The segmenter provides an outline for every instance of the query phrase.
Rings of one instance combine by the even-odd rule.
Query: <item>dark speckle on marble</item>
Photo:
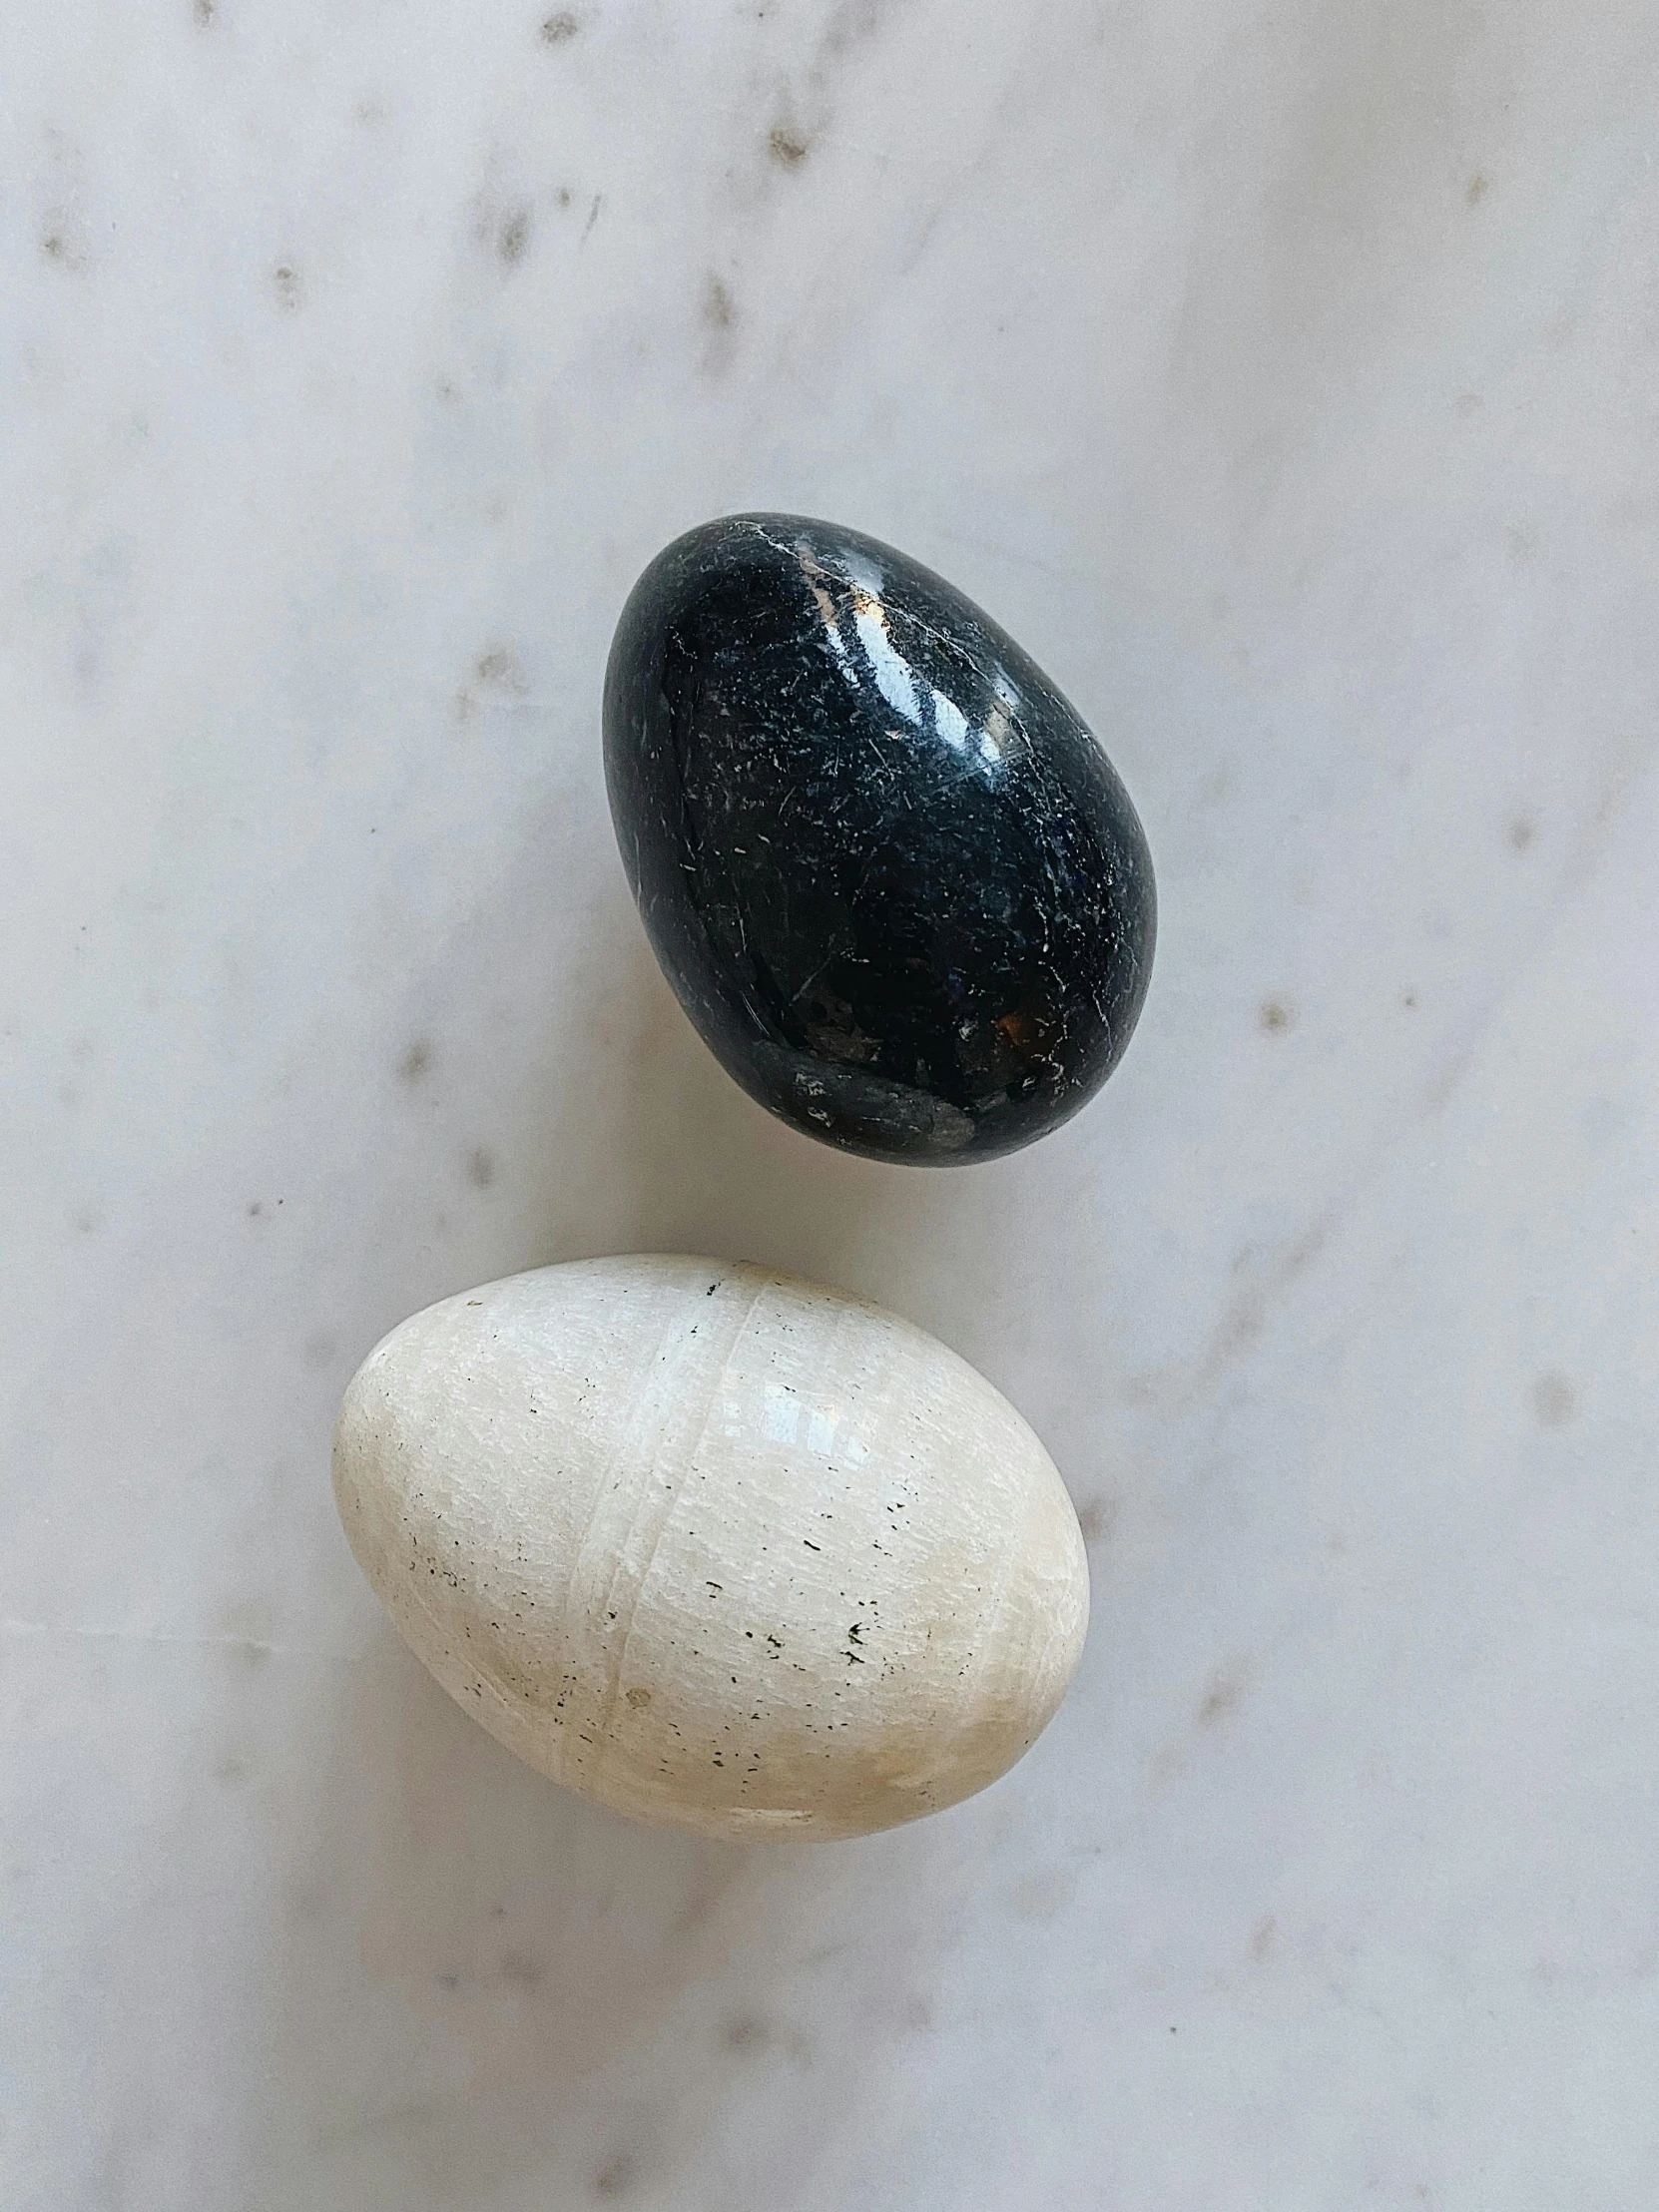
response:
[[[1078,1510],[1078,1523],[1086,1546],[1091,1550],[1109,1540],[1117,1518],[1117,1500],[1106,1496],[1098,1496],[1086,1501]]]
[[[919,564],[856,532],[795,517],[753,514],[708,524],[673,543],[641,576],[619,623],[605,683],[605,745],[611,807],[626,866],[656,953],[687,1012],[723,1065],[759,1102],[821,1140],[870,1157],[923,1164],[986,1159],[1034,1140],[1067,1119],[1100,1087],[1124,1051],[1145,995],[1156,927],[1151,859],[1132,804],[1097,742],[1028,656],[963,596]]]
[[[1533,1408],[1539,1425],[1552,1428],[1566,1426],[1574,1417],[1577,1410],[1577,1394],[1572,1384],[1565,1376],[1552,1371],[1539,1376],[1533,1386]]]
[[[496,233],[496,251],[501,261],[511,267],[522,260],[529,244],[532,222],[532,213],[528,205],[520,204],[506,211],[501,215]]]
[[[702,364],[706,372],[719,376],[730,366],[736,342],[737,307],[731,288],[718,275],[710,274],[705,282],[700,303],[700,318],[704,338]]]
[[[811,150],[811,140],[797,128],[780,124],[771,130],[768,141],[769,156],[778,165],[789,170],[799,169],[805,162]]]
[[[635,2171],[633,2159],[626,2153],[620,2153],[610,2159],[595,2177],[594,2194],[602,2199],[618,2197],[626,2193],[632,2186]]]
[[[477,682],[483,688],[510,699],[522,699],[530,689],[521,662],[510,649],[497,647],[485,651],[477,661],[475,672]]]
[[[59,269],[79,274],[87,270],[91,252],[91,244],[78,190],[69,189],[61,201],[43,212],[39,232],[40,251],[47,261]]]
[[[472,236],[479,250],[507,272],[512,272],[523,262],[532,242],[536,212],[530,201],[522,197],[507,200],[486,188],[472,204],[471,215]]]
[[[1200,1729],[1213,1729],[1236,1714],[1250,1686],[1250,1672],[1248,1667],[1235,1664],[1217,1671],[1208,1686],[1197,1713],[1197,1724]]]
[[[772,2039],[765,2022],[753,2014],[745,2014],[729,2022],[725,2031],[726,2044],[735,2051],[750,2054],[765,2050]]]

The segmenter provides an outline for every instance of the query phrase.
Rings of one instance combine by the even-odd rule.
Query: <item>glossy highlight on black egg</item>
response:
[[[853,1153],[915,1164],[954,1164],[1010,1152],[1064,1122],[1103,1084],[1125,1048],[1146,992],[1155,932],[1154,880],[1145,835],[1123,785],[1079,716],[1014,642],[947,582],[887,546],[831,523],[757,513],[703,524],[664,549],[639,578],[616,629],[604,690],[605,757],[611,808],[625,865],[653,947],[687,1013],[726,1069],[758,1101],[807,1132]]]

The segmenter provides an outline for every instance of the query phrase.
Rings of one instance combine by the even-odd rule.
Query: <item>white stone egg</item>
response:
[[[950,1805],[994,1781],[1030,1746],[1056,1709],[1080,1655],[1089,1610],[1086,1556],[1073,1507],[1052,1461],[1024,1420],[976,1371],[918,1328],[863,1301],[758,1269],[691,1257],[628,1257],[546,1267],[452,1297],[406,1320],[371,1353],[345,1391],[333,1442],[334,1495],[352,1551],[407,1642],[448,1692],[506,1746],[556,1781],[634,1817],[728,1839],[844,1837],[882,1829]]]

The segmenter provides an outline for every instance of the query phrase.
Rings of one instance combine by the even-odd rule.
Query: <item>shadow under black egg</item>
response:
[[[608,664],[604,709],[607,785],[622,855],[653,947],[684,1008],[725,1068],[761,1104],[823,1141],[879,1159],[936,1165],[993,1157],[1036,1139],[1072,1115],[1105,1080],[1126,1047],[1146,991],[1155,933],[1154,875],[1144,834],[1129,797],[1088,728],[1030,659],[967,599],[919,564],[860,534],[801,517],[749,514],[705,524],[672,543],[642,574],[621,616]]]

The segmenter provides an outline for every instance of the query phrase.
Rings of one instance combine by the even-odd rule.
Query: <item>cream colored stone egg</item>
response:
[[[455,1296],[406,1320],[371,1353],[345,1391],[332,1449],[335,1498],[352,1551],[401,1633],[446,1690],[512,1751],[559,1782],[630,1815],[727,1839],[850,1837],[950,1806],[996,1779],[1029,1747],[1057,1707],[1083,1646],[1088,1576],[1077,1518],[1053,1463],[1027,1424],[976,1371],[918,1328],[863,1301],[754,1268],[689,1257],[629,1257],[547,1267]]]

